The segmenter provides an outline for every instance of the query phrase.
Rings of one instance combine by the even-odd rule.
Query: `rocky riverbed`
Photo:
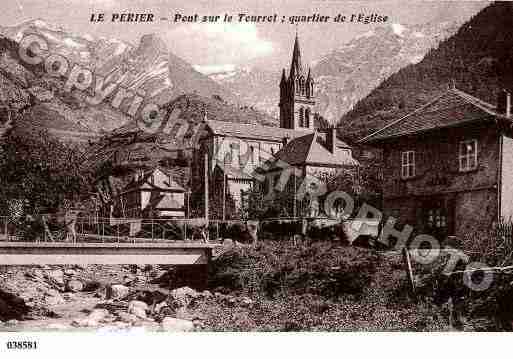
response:
[[[208,291],[198,291],[188,287],[169,289],[174,273],[174,269],[155,266],[55,266],[1,267],[0,272],[0,331],[45,330],[120,330],[143,329],[149,331],[196,331],[208,329],[205,323],[205,317],[198,309],[210,302],[245,305],[252,305],[251,299],[234,297]]]

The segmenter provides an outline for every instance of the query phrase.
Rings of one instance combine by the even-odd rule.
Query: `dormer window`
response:
[[[459,170],[463,172],[473,170],[477,168],[477,139],[472,139],[470,140],[460,141],[459,148]]]
[[[401,177],[404,179],[411,178],[415,176],[415,151],[404,151],[401,155]]]

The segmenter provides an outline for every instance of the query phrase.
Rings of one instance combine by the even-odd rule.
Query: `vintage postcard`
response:
[[[477,1],[267,1],[7,0],[0,11],[0,333],[21,333],[129,333],[136,329],[148,334],[187,332],[425,332],[512,331],[513,323],[513,3]],[[41,342],[29,339],[6,341],[5,352],[38,350]]]

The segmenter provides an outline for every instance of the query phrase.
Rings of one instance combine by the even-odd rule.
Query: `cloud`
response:
[[[191,63],[199,65],[220,66],[227,66],[231,64],[239,65],[244,64],[248,61],[270,55],[274,49],[272,42],[260,37],[257,28],[254,24],[226,24],[222,23],[210,24],[194,23],[196,24],[184,24],[168,32],[167,37],[169,48],[170,50]]]

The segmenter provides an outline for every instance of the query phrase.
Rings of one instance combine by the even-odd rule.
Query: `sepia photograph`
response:
[[[513,332],[513,3],[481,1],[345,1],[329,0],[267,1],[7,0],[0,11],[0,331],[7,339],[0,352],[39,350],[38,333],[85,335],[142,333],[146,336],[188,332],[217,333],[295,332],[298,339],[306,333],[375,332]]]

